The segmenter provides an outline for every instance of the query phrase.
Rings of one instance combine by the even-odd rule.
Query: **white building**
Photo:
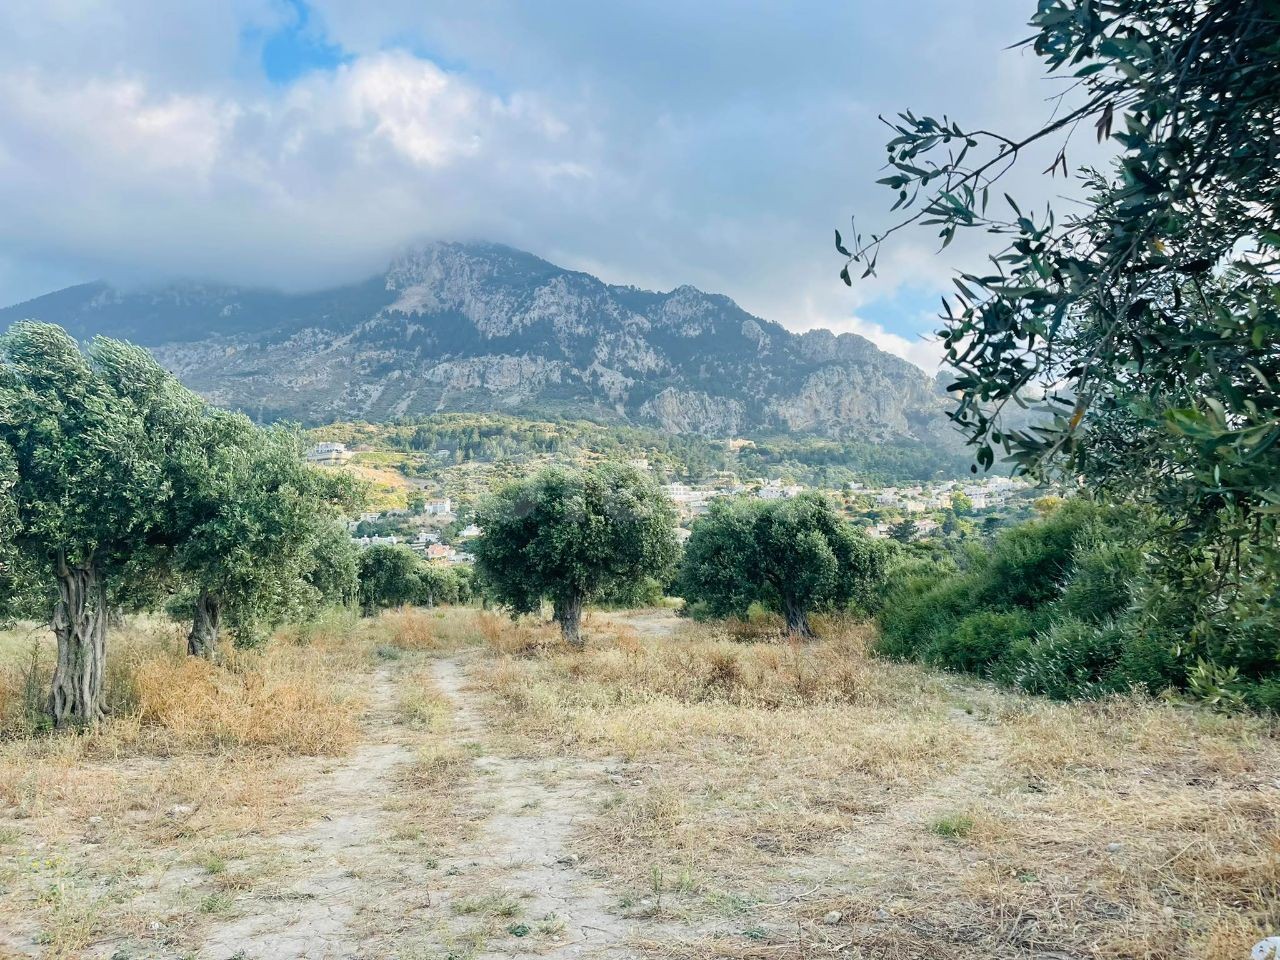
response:
[[[324,442],[316,445],[305,454],[305,460],[309,463],[321,466],[337,466],[347,462],[351,459],[352,453],[348,451],[344,444],[333,442]]]
[[[423,512],[430,516],[440,516],[447,515],[452,513],[452,505],[451,498],[444,498],[439,500],[434,500],[426,502],[423,508]]]
[[[458,534],[459,539],[472,539],[480,536],[482,532],[480,527],[473,523],[461,529]]]
[[[771,481],[758,490],[757,496],[764,500],[775,500],[793,498],[803,492],[804,488],[799,485],[782,485],[780,481]]]

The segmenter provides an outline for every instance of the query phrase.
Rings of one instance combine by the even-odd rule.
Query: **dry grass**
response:
[[[357,733],[356,721],[361,708],[359,686],[352,675],[367,657],[367,645],[315,640],[308,646],[274,642],[262,650],[225,650],[221,662],[214,664],[187,657],[181,628],[161,621],[142,621],[110,637],[107,686],[108,723],[71,741],[83,756],[117,756],[136,753],[160,754],[239,747],[271,747],[290,754],[339,754],[349,748]],[[13,738],[28,736],[45,723],[44,711],[53,659],[51,637],[37,639],[31,656],[0,673],[0,731]],[[43,748],[64,749],[65,737],[47,743],[39,737],[27,741],[24,749],[38,755]]]
[[[584,654],[565,649],[553,627],[474,610],[399,610],[365,622],[337,612],[283,632],[263,650],[231,653],[216,666],[182,656],[182,628],[146,620],[112,636],[108,724],[86,735],[52,736],[38,730],[49,666],[48,640],[28,630],[0,633],[0,955],[38,939],[45,957],[110,956],[109,935],[148,942],[166,955],[182,956],[213,917],[270,897],[276,879],[307,869],[272,841],[327,812],[308,799],[308,788],[372,727],[361,717],[370,688],[395,697],[373,712],[385,735],[413,752],[390,777],[388,837],[379,839],[379,882],[403,885],[407,863],[428,887],[435,857],[465,857],[500,799],[487,793],[476,751],[513,757],[593,783],[600,809],[576,823],[571,849],[641,930],[636,946],[653,956],[802,959],[829,956],[975,958],[1027,956],[1233,960],[1280,927],[1280,738],[1275,723],[1141,700],[1059,705],[866,655],[866,627],[824,622],[822,643],[782,643],[765,617],[722,628],[677,622],[666,612],[593,614]],[[432,681],[431,659],[461,653],[490,708],[490,724],[479,737]],[[501,878],[478,872],[477,916],[495,914],[454,952],[480,951],[489,936],[506,936],[507,914],[487,905]]]
[[[496,654],[477,671],[502,708],[493,713],[514,748],[620,758],[610,800],[584,831],[584,846],[605,873],[622,878],[624,902],[661,903],[662,915],[682,922],[684,934],[648,944],[655,954],[692,957],[805,957],[843,949],[880,957],[1098,956],[1120,958],[1237,958],[1280,925],[1280,743],[1275,724],[1255,717],[1228,718],[1157,702],[1121,699],[1100,704],[1057,705],[865,656],[866,628],[825,623],[827,641],[807,646],[741,641],[713,628],[683,624],[665,641],[615,620],[613,628],[596,629],[584,655],[551,648],[538,657],[511,655],[525,644],[519,635],[489,640]]]
[[[438,607],[426,609],[414,607],[405,607],[383,612],[378,619],[377,627],[385,637],[384,645],[400,652],[423,652],[433,654],[449,653],[480,643],[482,626],[487,616],[465,607]]]
[[[202,904],[185,899],[182,884],[193,863],[234,861],[313,812],[297,795],[319,756],[340,756],[355,742],[377,630],[340,617],[288,632],[259,651],[227,651],[218,665],[186,658],[183,627],[160,619],[142,619],[110,634],[107,688],[109,719],[96,730],[77,734],[51,734],[45,728],[44,709],[52,663],[52,639],[30,628],[0,634],[0,835],[10,840],[0,849],[0,956],[9,945],[34,937],[47,957],[74,957],[109,930],[118,935],[159,923],[169,930],[198,922]],[[230,870],[228,882],[250,882],[241,872]]]

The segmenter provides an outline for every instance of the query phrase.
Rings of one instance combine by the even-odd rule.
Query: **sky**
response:
[[[306,290],[376,274],[403,246],[433,238],[504,242],[612,282],[665,290],[685,283],[731,296],[748,310],[796,330],[820,327],[859,333],[931,370],[938,364],[936,309],[955,268],[980,266],[984,240],[964,237],[940,256],[928,231],[904,234],[882,254],[879,277],[845,288],[832,234],[856,213],[862,232],[890,224],[892,195],[878,185],[889,132],[877,116],[909,108],[1014,133],[1028,132],[1049,116],[1057,91],[1028,50],[1009,47],[1025,37],[1035,0],[609,0],[474,0],[465,4],[412,0],[7,0],[0,8],[0,306],[89,279],[142,286],[183,279]],[[1028,160],[1010,181],[1021,198],[1046,199],[1059,190]]]

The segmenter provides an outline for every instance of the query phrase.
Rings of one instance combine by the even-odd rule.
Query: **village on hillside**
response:
[[[718,470],[696,481],[673,479],[669,464],[655,464],[645,457],[626,458],[626,464],[655,478],[677,512],[676,540],[687,541],[693,524],[719,498],[752,497],[768,501],[792,498],[810,490],[824,493],[834,501],[846,517],[871,538],[910,542],[987,532],[1027,517],[1041,491],[1028,482],[1001,476],[896,484],[875,484],[847,481],[836,487],[795,483],[784,477],[740,477],[731,470]],[[402,485],[399,501],[389,500],[384,509],[370,509],[347,520],[347,528],[358,547],[403,544],[432,562],[451,565],[472,563],[468,543],[483,532],[471,520],[476,502],[511,475],[490,464],[442,463],[425,477],[412,472],[404,462],[392,470],[378,451],[349,448],[341,442],[322,441],[306,452],[306,461],[319,467],[356,469],[357,474],[386,488]],[[449,462],[448,451],[437,451],[431,460]],[[727,444],[739,446],[745,442],[732,440]]]

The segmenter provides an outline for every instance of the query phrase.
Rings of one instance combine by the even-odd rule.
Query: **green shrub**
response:
[[[929,656],[930,661],[951,670],[990,674],[996,671],[1015,646],[1029,639],[1034,631],[1034,620],[1026,610],[981,610],[968,615],[936,638]]]
[[[971,611],[971,586],[967,577],[944,578],[919,576],[912,578],[895,589],[880,616],[881,635],[877,643],[878,652],[897,659],[925,659],[941,638],[954,630],[957,623]]]
[[[1021,662],[1014,672],[1015,683],[1026,691],[1045,695],[1055,699],[1069,699],[1097,697],[1113,691],[1113,686],[1103,681],[1119,660],[1123,649],[1124,633],[1114,625],[1097,626],[1072,617],[1063,617],[1028,645]]]
[[[1185,683],[1185,668],[1174,655],[1174,644],[1164,635],[1143,630],[1128,618],[1117,625],[1123,636],[1122,648],[1118,659],[1105,680],[1113,688],[1119,691],[1141,688],[1152,694],[1156,694],[1170,687],[1182,687]]]
[[[1244,684],[1243,693],[1245,701],[1248,705],[1258,710],[1280,713],[1280,679],[1273,679],[1265,681]]]
[[[1097,540],[1078,552],[1061,596],[1060,607],[1064,614],[1087,622],[1100,623],[1120,615],[1132,602],[1134,583],[1141,571],[1142,559],[1140,551],[1130,544]]]
[[[1042,518],[999,533],[985,556],[966,545],[949,562],[902,555],[890,570],[880,606],[878,652],[892,657],[922,660],[951,670],[971,672],[1058,699],[1093,697],[1139,689],[1155,694],[1173,686],[1223,710],[1245,705],[1274,710],[1280,697],[1280,554],[1266,542],[1242,540],[1236,562],[1193,544],[1153,558],[1145,557],[1140,545],[1154,520],[1126,509],[1077,500],[1059,506]]]

